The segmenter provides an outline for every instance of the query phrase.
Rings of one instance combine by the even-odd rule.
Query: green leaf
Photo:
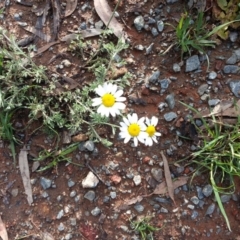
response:
[[[227,8],[228,4],[226,0],[217,0],[217,3],[220,8],[225,11],[226,9],[227,11]]]

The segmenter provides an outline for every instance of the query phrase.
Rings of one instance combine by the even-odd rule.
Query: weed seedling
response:
[[[221,212],[226,222],[228,229],[231,230],[229,220],[227,216],[223,205],[221,201],[220,194],[233,194],[235,190],[234,176],[240,176],[240,156],[239,152],[240,148],[239,141],[240,143],[240,134],[239,130],[240,126],[240,115],[237,119],[237,123],[234,126],[226,124],[212,114],[211,121],[214,127],[210,127],[207,120],[202,117],[201,119],[204,128],[200,128],[195,125],[195,126],[198,131],[200,136],[202,136],[202,140],[198,149],[189,156],[190,161],[189,165],[193,163],[197,165],[196,172],[204,172],[209,175],[209,179],[214,191],[215,197]],[[201,116],[199,112],[192,107],[182,103],[183,105],[187,107],[199,116]],[[195,124],[194,119],[192,119],[192,123]]]
[[[151,218],[149,217],[145,217],[137,221],[130,221],[132,226],[134,230],[135,231],[139,232],[140,235],[142,240],[153,240],[153,234],[155,231],[159,231],[161,229],[153,227],[150,223]]]

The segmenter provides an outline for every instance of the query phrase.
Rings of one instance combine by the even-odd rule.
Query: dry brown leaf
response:
[[[119,38],[125,39],[124,33],[122,24],[119,23],[114,16],[112,18],[113,11],[112,13],[111,9],[106,0],[94,0],[94,6],[97,13],[106,26],[108,26],[109,29],[112,29],[114,34]],[[110,20],[110,24],[109,22]]]
[[[56,44],[59,44],[61,42],[59,41],[54,41],[56,42],[51,42],[42,47],[38,49],[37,53],[30,57],[35,57],[41,54],[47,50],[52,46]]]
[[[167,185],[165,181],[161,182],[163,183],[158,184],[154,191],[151,195],[154,194],[167,194],[168,192]],[[173,188],[175,189],[187,183],[188,177],[183,176],[181,177],[180,177],[173,181]]]
[[[137,197],[126,200],[123,202],[127,205],[132,205],[136,203],[141,202],[143,198],[142,196],[137,196]]]
[[[162,150],[160,153],[162,157],[164,166],[164,171],[166,183],[167,185],[168,193],[170,197],[174,203],[175,204],[176,204],[174,198],[174,189],[172,180],[170,171],[167,159],[164,154]]]
[[[52,6],[53,23],[53,40],[56,40],[58,35],[59,28],[60,28],[61,12],[61,8],[60,1],[58,0],[51,0]]]
[[[65,17],[69,16],[73,13],[77,6],[77,2],[79,1],[76,0],[67,0],[66,5]]]
[[[82,38],[86,38],[100,35],[103,31],[102,29],[88,29],[80,31],[77,33],[72,33],[65,36],[60,40],[69,43],[73,40],[78,39],[76,38],[80,35]]]
[[[0,236],[2,239],[3,240],[8,240],[8,236],[7,231],[5,225],[2,220],[0,215]]]
[[[20,150],[19,159],[19,166],[21,175],[23,182],[24,187],[26,195],[27,195],[27,200],[29,205],[31,205],[33,201],[32,193],[32,189],[30,180],[29,165],[28,166],[27,151],[25,146]]]
[[[41,31],[34,28],[30,26],[27,26],[22,28],[25,29],[25,30],[34,34],[40,38],[47,42],[49,42],[51,38],[50,36],[43,33]]]

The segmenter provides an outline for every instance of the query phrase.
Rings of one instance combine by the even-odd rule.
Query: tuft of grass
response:
[[[225,124],[218,119],[212,114],[211,120],[214,127],[211,127],[206,119],[200,118],[203,124],[203,128],[196,127],[195,122],[193,118],[192,121],[198,131],[199,135],[202,136],[202,140],[197,151],[193,152],[189,157],[190,161],[190,164],[196,164],[197,167],[195,173],[200,172],[204,172],[209,175],[209,179],[212,186],[215,197],[221,212],[224,218],[228,228],[231,231],[230,223],[226,213],[223,205],[221,201],[220,194],[230,194],[234,193],[235,189],[234,176],[240,176],[240,134],[239,130],[240,126],[240,115],[237,119],[237,124],[233,125],[235,126]],[[185,106],[200,116],[200,114],[197,110],[192,107],[182,103]]]
[[[205,21],[203,12],[198,12],[196,19],[195,19],[186,12],[182,14],[177,26],[172,26],[174,25],[168,24],[175,29],[176,37],[175,43],[170,47],[177,46],[181,51],[181,59],[187,52],[189,56],[194,51],[201,53],[205,53],[206,47],[210,47],[214,48],[216,44],[216,41],[211,39],[212,36],[216,34],[221,30],[225,29],[231,24],[240,20],[229,21],[215,27],[210,31],[208,29]],[[168,52],[171,48],[167,50]],[[208,64],[209,66],[209,61]]]
[[[155,231],[159,231],[161,229],[152,226],[150,223],[151,218],[149,217],[144,217],[136,221],[132,221],[130,220],[131,225],[134,231],[136,231],[140,234],[141,238],[141,240],[154,240],[153,235],[153,234]]]

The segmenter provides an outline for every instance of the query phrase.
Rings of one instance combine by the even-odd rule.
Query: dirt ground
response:
[[[178,146],[179,139],[176,134],[176,121],[166,122],[163,116],[167,111],[160,112],[158,106],[160,102],[164,102],[167,94],[174,94],[176,104],[173,110],[178,113],[178,119],[183,118],[188,114],[188,110],[178,102],[192,103],[196,109],[206,107],[208,103],[201,101],[197,87],[206,82],[207,70],[207,62],[201,63],[201,70],[197,73],[186,73],[183,66],[180,72],[173,72],[173,64],[182,62],[179,52],[173,49],[165,56],[158,54],[162,49],[166,49],[172,42],[172,30],[169,26],[165,27],[163,32],[154,38],[150,31],[143,30],[138,32],[134,26],[135,12],[146,16],[151,9],[155,9],[161,5],[164,16],[169,22],[179,18],[186,5],[186,1],[178,1],[172,4],[164,1],[134,1],[126,0],[117,10],[120,16],[117,20],[124,25],[124,29],[130,38],[130,47],[124,54],[125,58],[130,57],[135,61],[125,67],[134,75],[124,94],[128,98],[127,106],[129,110],[133,110],[140,116],[157,116],[159,120],[157,128],[163,134],[159,139],[159,143],[150,148],[140,145],[136,148],[119,140],[117,136],[113,139],[114,144],[110,149],[96,143],[97,155],[87,151],[77,151],[72,154],[73,161],[83,165],[83,167],[64,163],[59,164],[56,168],[41,172],[31,172],[31,178],[33,190],[33,204],[29,206],[26,199],[19,168],[14,168],[10,152],[7,144],[2,144],[0,151],[0,213],[8,231],[9,239],[40,239],[44,240],[59,239],[93,240],[98,239],[107,240],[122,239],[140,239],[139,235],[131,229],[129,219],[151,215],[151,225],[162,229],[154,233],[154,239],[158,240],[177,239],[235,239],[240,239],[240,230],[239,226],[240,216],[239,206],[240,182],[236,177],[236,189],[235,193],[237,200],[230,199],[224,206],[233,232],[229,232],[225,222],[217,206],[213,214],[205,215],[210,204],[215,203],[213,194],[205,198],[203,207],[195,206],[192,210],[190,199],[197,195],[196,186],[203,187],[209,183],[208,176],[200,175],[193,180],[192,185],[187,185],[187,189],[181,186],[175,192],[175,205],[168,196],[153,195],[147,196],[154,191],[149,181],[149,177],[153,168],[162,168],[161,150],[165,152],[172,145],[177,146],[172,155],[166,154],[173,176],[187,175],[191,172],[191,168],[187,167],[179,174],[175,162],[190,154],[192,142],[184,141]],[[67,42],[60,42],[33,59],[37,64],[41,64],[52,70],[61,73],[66,73],[70,76],[78,76],[75,80],[82,84],[86,81],[94,81],[93,76],[82,69],[83,61],[67,52]],[[25,22],[30,26],[35,26],[37,18],[32,6],[39,10],[46,5],[46,1],[37,1],[31,0],[29,6],[24,2],[11,1],[4,11],[4,17],[0,20],[1,26],[5,28],[19,40],[33,35],[21,27],[16,20],[16,14],[21,13],[19,22]],[[210,71],[218,72],[217,79],[211,82],[211,89],[221,86],[217,92],[211,91],[211,99],[231,99],[232,95],[226,83],[227,78],[240,79],[238,74],[227,75],[222,73],[224,62],[220,57],[228,58],[232,55],[232,50],[240,47],[239,36],[238,41],[233,43],[228,40],[223,42],[210,52]],[[92,22],[96,24],[100,19],[96,12],[92,1],[78,1],[76,9],[70,16],[61,19],[58,35],[58,39],[77,30],[82,22],[86,22],[90,26]],[[102,181],[93,189],[95,196],[94,200],[90,201],[83,196],[90,190],[82,188],[82,181],[91,169],[84,165],[87,154],[91,166]],[[159,94],[159,90],[149,90],[144,84],[144,80],[157,70],[161,71],[161,79],[168,78],[174,79],[164,93]],[[40,132],[31,138],[31,150],[29,156],[29,165],[31,170],[33,163],[31,155],[38,154],[39,149],[43,147],[47,149],[53,144],[46,134]],[[135,208],[138,204],[124,205],[124,200],[142,196],[146,196],[139,204],[144,207],[142,211]],[[144,51],[139,51],[135,47],[139,45],[148,46],[153,43],[153,52],[147,56]],[[126,177],[129,173],[141,175],[141,185],[135,186],[132,178]],[[50,14],[43,31],[51,36],[51,31],[53,20]],[[145,104],[135,104],[128,100],[132,93],[136,93]],[[73,64],[66,70],[56,68],[64,59],[68,59]],[[38,49],[48,44],[42,39],[36,36],[34,43]],[[51,187],[45,190],[41,185],[41,178],[51,180]],[[92,212],[97,206],[102,212],[95,217]],[[22,113],[19,119],[20,122],[28,117]],[[165,201],[157,202],[156,197],[162,197]],[[198,214],[197,218],[192,217],[194,209]],[[114,8],[114,1],[109,1],[110,7]],[[112,192],[116,192],[116,197],[110,197]],[[84,4],[90,5],[83,11]],[[69,185],[70,180],[76,184]],[[49,60],[56,57],[50,64]],[[61,9],[65,10],[62,2]],[[111,164],[118,165],[111,168]],[[115,183],[116,178],[121,180]]]

